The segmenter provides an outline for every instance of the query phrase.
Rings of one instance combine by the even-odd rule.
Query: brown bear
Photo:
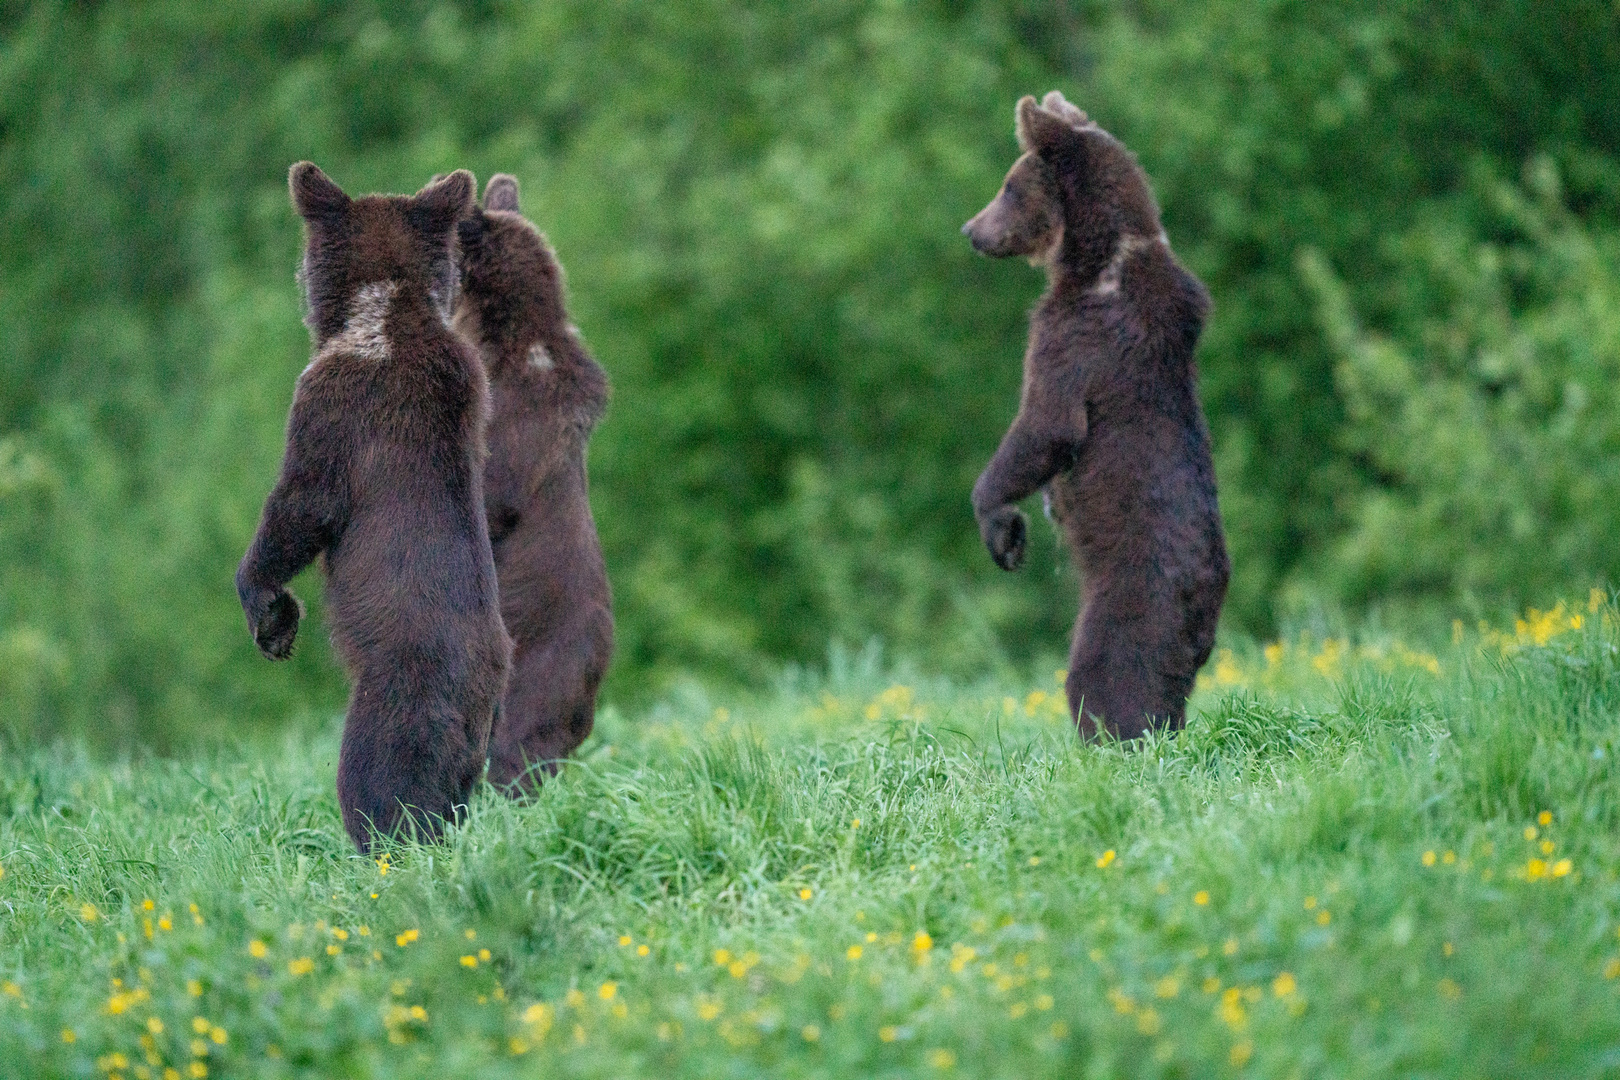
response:
[[[301,275],[316,355],[296,381],[280,477],[265,503],[261,523],[235,579],[253,639],[272,660],[289,656],[303,608],[284,585],[318,556],[323,556],[332,637],[354,684],[340,751],[337,788],[344,825],[362,852],[379,836],[403,832],[432,840],[456,817],[483,771],[492,716],[504,689],[512,645],[503,627],[483,507],[484,429],[489,409],[487,382],[477,356],[448,326],[457,283],[455,226],[471,210],[476,187],[471,174],[461,170],[415,195],[350,198],[314,165],[304,161],[290,170],[291,195],[308,233]]]
[[[1096,736],[1098,723],[1118,739],[1136,738],[1151,728],[1183,728],[1186,698],[1211,651],[1229,574],[1207,426],[1197,395],[1194,351],[1210,305],[1206,289],[1172,255],[1146,175],[1125,147],[1054,91],[1041,104],[1026,96],[1016,106],[1016,132],[1022,152],[993,201],[962,228],[977,250],[990,256],[1024,256],[1047,269],[1048,287],[1033,311],[1018,414],[973,489],[972,504],[984,541],[997,565],[1012,571],[1023,561],[1026,521],[1014,503],[1042,489],[1049,513],[1061,528],[1082,576],[1081,611],[1074,630],[1066,687],[1071,714],[1084,737]]]
[[[478,348],[493,395],[483,493],[505,624],[514,641],[513,669],[491,738],[489,779],[514,794],[532,789],[587,737],[593,726],[597,692],[614,646],[609,583],[589,503],[585,450],[588,437],[604,411],[610,394],[606,374],[590,355],[566,314],[561,269],[544,236],[519,213],[517,180],[500,173],[489,180],[482,206],[461,222],[462,288],[455,312],[455,327]]]

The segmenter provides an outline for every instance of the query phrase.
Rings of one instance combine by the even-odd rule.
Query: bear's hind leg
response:
[[[1163,727],[1160,680],[1144,661],[1144,648],[1124,637],[1115,627],[1089,609],[1077,629],[1065,685],[1071,717],[1083,739],[1096,739],[1099,726],[1121,741],[1136,739],[1153,727]]]
[[[375,837],[403,834],[428,842],[439,839],[446,824],[456,822],[482,770],[482,759],[468,743],[468,724],[448,708],[415,701],[410,709],[391,707],[385,687],[358,682],[345,725],[339,761],[337,791],[345,827],[361,852],[369,852]]]
[[[606,613],[598,609],[542,642],[530,646],[513,664],[507,690],[490,743],[490,783],[514,795],[535,789],[546,775],[554,775],[560,762],[584,742],[593,728],[597,692],[612,648],[612,622]]]

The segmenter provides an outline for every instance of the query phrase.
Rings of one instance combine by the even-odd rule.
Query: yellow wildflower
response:
[[[522,1020],[529,1025],[534,1036],[537,1040],[543,1038],[550,1029],[553,1023],[555,1011],[549,1004],[537,1002],[526,1008],[522,1014]]]
[[[1199,890],[1194,894],[1193,899],[1194,903],[1199,906],[1207,906],[1210,901],[1210,895],[1207,890]]]
[[[821,1036],[821,1030],[818,1025],[812,1024],[807,1024],[801,1030],[801,1037],[808,1042],[818,1042]]]

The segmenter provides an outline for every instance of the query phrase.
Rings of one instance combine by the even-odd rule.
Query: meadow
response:
[[[953,684],[886,667],[876,652],[837,656],[824,672],[788,671],[770,691],[721,702],[690,688],[633,717],[608,708],[586,750],[530,803],[511,803],[486,789],[443,846],[398,845],[376,859],[357,856],[341,829],[332,789],[336,721],[273,746],[98,762],[68,747],[7,752],[0,773],[0,1075],[125,1078],[347,1076],[810,1076],[1137,1077],[1620,1076],[1620,616],[1600,593],[1500,628],[1455,626],[1451,641],[1427,650],[1374,631],[1224,647],[1202,678],[1186,732],[1133,747],[1079,745],[1070,734],[1058,685]]]

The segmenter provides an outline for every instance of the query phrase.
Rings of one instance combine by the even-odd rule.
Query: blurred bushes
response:
[[[1228,621],[1257,632],[1318,605],[1489,608],[1619,576],[1615,379],[1620,358],[1620,17],[1611,4],[1236,3],[611,4],[258,3],[213,9],[171,3],[0,5],[0,715],[13,731],[167,745],[201,731],[261,726],[341,704],[344,686],[314,621],[289,668],[256,659],[229,582],[276,468],[291,382],[309,356],[292,275],[300,240],[284,187],[289,163],[313,158],[350,190],[408,190],[451,166],[513,171],[569,270],[574,317],[614,380],[616,399],[592,446],[593,496],[616,590],[621,646],[608,694],[643,694],[680,670],[751,679],[785,658],[819,660],[829,639],[880,636],[933,666],[963,672],[1062,648],[1075,600],[1048,529],[1024,574],[1003,576],[980,550],[965,495],[1015,409],[1025,312],[1042,284],[1030,268],[975,258],[955,228],[991,196],[1014,155],[1010,109],[1019,94],[1060,87],[1134,147],[1156,181],[1172,242],[1212,289],[1217,307],[1200,356],[1236,573]]]

